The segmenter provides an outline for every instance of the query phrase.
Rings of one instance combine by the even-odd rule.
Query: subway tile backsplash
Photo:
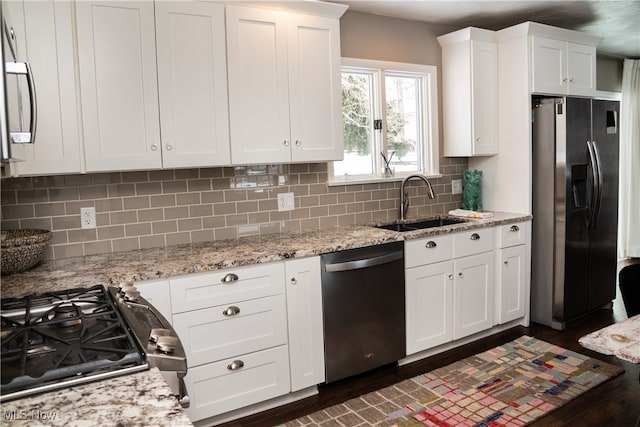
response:
[[[298,231],[397,219],[399,214],[400,182],[327,186],[327,163],[268,165],[106,173],[79,175],[12,178],[2,179],[1,204],[2,229],[25,228],[40,228],[52,230],[53,234],[46,257],[52,259],[236,238],[246,236]],[[460,179],[468,164],[466,158],[440,158],[441,178],[431,180],[437,199],[427,199],[423,184],[416,181],[409,186],[410,206],[408,217],[442,214],[461,205],[461,194],[451,195],[451,179]],[[80,229],[80,207],[96,207],[97,229]],[[280,213],[277,208],[277,193],[294,192],[296,209]]]

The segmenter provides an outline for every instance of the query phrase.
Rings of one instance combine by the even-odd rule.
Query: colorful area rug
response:
[[[307,425],[338,426],[379,426],[383,427],[430,426],[521,426],[530,423],[601,383],[622,373],[623,369],[531,337],[523,336],[513,341],[479,354],[466,358],[447,366],[311,414],[286,423],[286,427]]]
[[[640,363],[640,315],[635,316],[584,336],[579,339],[579,343],[584,347],[597,352],[608,355],[614,355],[619,358],[634,363]]]

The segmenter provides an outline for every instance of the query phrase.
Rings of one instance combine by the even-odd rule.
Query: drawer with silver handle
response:
[[[452,235],[442,235],[432,236],[425,238],[410,240],[405,242],[405,268],[409,268],[443,261],[451,259],[453,254],[453,244]]]
[[[503,248],[523,244],[525,244],[528,236],[530,225],[529,221],[528,221],[502,225],[498,227],[498,247]]]
[[[454,234],[453,237],[454,258],[457,258],[472,255],[493,250],[495,229],[494,227],[474,229]]]

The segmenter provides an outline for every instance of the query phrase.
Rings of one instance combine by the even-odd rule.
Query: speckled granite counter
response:
[[[463,223],[402,233],[378,229],[368,226],[352,226],[299,233],[248,237],[230,241],[220,241],[90,256],[70,258],[45,262],[27,272],[1,277],[1,298],[15,297],[77,287],[85,287],[96,284],[115,284],[125,281],[135,281],[164,278],[200,272],[311,256],[325,253],[401,240],[406,240],[429,236],[528,220],[530,215],[495,212],[492,218],[469,220]]]
[[[159,371],[155,368],[150,370],[118,377],[98,382],[80,385],[22,399],[2,403],[2,425],[21,426],[145,426],[151,425],[162,426],[192,426],[191,422],[175,398]]]

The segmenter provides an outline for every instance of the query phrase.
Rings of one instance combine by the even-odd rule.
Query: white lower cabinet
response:
[[[141,296],[154,306],[170,323],[173,316],[172,315],[169,285],[169,280],[147,280],[149,281],[138,282],[134,283]]]
[[[193,422],[230,411],[288,393],[290,388],[289,379],[289,363],[287,345],[277,347],[238,356],[195,367],[189,369],[185,380],[187,389],[191,398],[191,406],[186,410],[189,417]]]
[[[530,279],[530,239],[531,221],[505,225],[498,227],[497,261],[496,308],[495,314],[497,323],[501,324],[527,316],[528,294]]]
[[[320,257],[314,257],[285,261],[287,312],[291,382],[291,391],[296,391],[325,382],[324,346]]]
[[[413,240],[405,243],[405,263],[408,268],[405,273],[406,289],[406,316],[407,356],[493,327],[494,305],[494,228],[485,228],[452,234]],[[418,266],[421,258],[424,264]]]

